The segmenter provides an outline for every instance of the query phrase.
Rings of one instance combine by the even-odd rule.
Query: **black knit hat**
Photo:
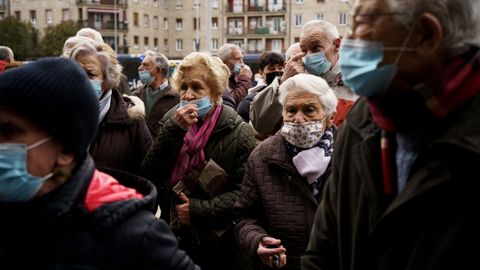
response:
[[[57,58],[45,58],[25,65],[19,68],[12,69],[0,75],[0,107],[8,107],[40,126],[54,138],[62,143],[75,154],[75,158],[79,161],[85,157],[89,145],[95,132],[99,115],[99,104],[90,82],[83,69],[72,60]]]

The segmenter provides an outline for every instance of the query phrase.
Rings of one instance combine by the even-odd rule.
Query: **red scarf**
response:
[[[222,105],[217,105],[213,113],[206,119],[204,121],[200,129],[196,125],[190,126],[184,137],[184,142],[178,156],[171,176],[170,183],[173,188],[192,168],[200,166],[205,163],[205,157],[203,149],[207,143],[210,136],[216,124],[223,107]]]
[[[480,93],[480,49],[472,47],[470,50],[456,58],[438,74],[434,77],[439,79],[422,90],[423,104],[428,112],[430,112],[433,119],[439,120],[447,116]],[[382,130],[381,155],[382,153],[382,169],[384,192],[387,196],[396,194],[396,174],[394,154],[395,143],[391,135],[397,131],[397,127],[382,105],[381,100],[369,100],[369,105],[373,118],[376,123]],[[404,110],[408,109],[407,102],[401,101],[404,105]],[[416,121],[414,118],[409,120]]]

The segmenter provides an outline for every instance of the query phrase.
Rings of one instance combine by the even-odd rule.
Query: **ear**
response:
[[[423,55],[428,55],[437,54],[442,42],[444,35],[443,27],[440,22],[433,14],[427,12],[422,14],[421,14],[416,25],[415,33],[413,35],[412,40],[417,42],[413,44],[417,47],[418,54]]]
[[[58,167],[64,167],[72,164],[73,162],[74,164],[74,154],[68,151],[68,153],[66,150],[62,150],[57,156],[56,160]]]
[[[328,122],[328,126],[329,128],[332,124],[333,125],[336,114],[336,112],[333,112],[327,120]]]
[[[341,41],[341,39],[340,38],[336,38],[333,42],[332,45],[333,43],[334,48],[334,52],[335,54],[338,53],[340,47]]]

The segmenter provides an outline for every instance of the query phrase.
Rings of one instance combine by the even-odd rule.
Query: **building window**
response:
[[[182,51],[183,49],[183,40],[181,39],[177,39],[176,42],[176,51]]]
[[[163,28],[164,30],[168,30],[168,18],[164,18],[163,21]]]
[[[296,4],[302,4],[305,2],[302,0],[296,0]]]
[[[158,16],[154,16],[153,19],[152,23],[153,29],[158,29]]]
[[[299,42],[300,38],[298,37],[294,37],[294,42]]]
[[[340,12],[339,15],[339,25],[342,26],[348,25],[347,24],[347,18],[348,16],[346,12]]]
[[[197,26],[198,26],[198,30],[199,30],[201,29],[200,24],[200,18],[199,18],[197,23],[197,18],[193,18],[193,29],[196,30],[197,30]]]
[[[153,41],[153,49],[156,51],[158,51],[158,38],[154,38]]]
[[[15,17],[17,21],[21,21],[21,11],[15,11],[14,14],[15,12]]]
[[[317,3],[325,3],[325,0],[317,0]]]
[[[138,36],[134,36],[134,43],[133,41],[134,45],[134,48],[137,49],[139,48],[139,37]]]
[[[168,47],[169,43],[168,45],[168,39],[163,39],[163,48],[166,52],[167,51],[169,46]]]
[[[212,39],[211,42],[212,40],[211,46],[211,50],[218,50],[218,39]]]
[[[211,8],[216,9],[217,9],[219,5],[218,4],[218,0],[212,0],[211,3]]]
[[[183,4],[178,0],[177,0],[176,7],[176,9],[182,9],[183,8]]]
[[[45,12],[46,24],[48,25],[52,25],[53,23],[53,13],[51,9],[46,9]]]
[[[66,21],[71,20],[70,11],[70,9],[62,9],[62,21]]]
[[[199,51],[200,43],[200,38],[198,41],[198,45],[196,39],[193,39],[193,44],[192,42],[193,46],[192,44],[193,51]]]
[[[144,37],[144,49],[149,49],[149,37]]]
[[[214,29],[218,29],[218,17],[212,17],[212,24],[211,28]]]
[[[149,16],[148,14],[144,14],[143,17],[143,24],[145,28],[148,28],[149,26]]]
[[[303,25],[303,19],[302,14],[295,14],[295,26],[300,27]]]
[[[153,5],[154,7],[158,7],[158,0],[153,0]]]
[[[272,46],[271,51],[279,53],[281,53],[282,49],[283,40],[275,39],[273,40],[272,41]]]
[[[182,30],[183,26],[183,24],[182,19],[176,19],[176,30]]]
[[[138,3],[138,0],[132,0],[133,3]]]
[[[164,0],[163,3],[163,7],[164,9],[168,9],[168,3],[169,1],[168,0]]]
[[[30,19],[31,23],[35,25],[36,23],[37,18],[36,14],[36,10],[30,10]]]
[[[149,0],[144,0],[144,4],[147,5],[149,4]]]
[[[325,17],[324,13],[316,13],[315,15],[315,19],[320,20],[324,20],[324,15]]]
[[[200,0],[193,0],[193,6],[196,10],[196,8],[200,8]]]
[[[134,12],[133,15],[133,20],[134,26],[139,26],[139,14],[136,12]]]

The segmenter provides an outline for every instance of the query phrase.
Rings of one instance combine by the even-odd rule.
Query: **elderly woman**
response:
[[[336,113],[337,97],[322,78],[307,74],[297,74],[280,85],[280,101],[283,107],[283,126],[279,132],[258,145],[249,157],[239,199],[236,203],[234,209],[237,221],[236,227],[241,244],[255,261],[265,267],[292,269],[300,269],[300,257],[306,249],[315,211],[321,199],[321,191],[328,175],[332,153],[333,134],[335,127],[332,123]]]
[[[107,167],[137,174],[140,172],[141,164],[145,155],[152,144],[152,139],[146,127],[144,116],[144,105],[139,98],[131,96],[123,96],[115,89],[119,82],[121,67],[116,60],[114,52],[108,44],[97,44],[94,42],[89,45],[81,44],[74,46],[68,54],[70,58],[74,60],[82,66],[87,74],[99,100],[100,114],[98,121],[98,127],[96,135],[89,148],[91,154],[96,163],[97,167]]]
[[[185,57],[178,67],[172,81],[173,88],[179,92],[180,104],[173,108],[163,117],[157,137],[151,150],[147,155],[144,162],[144,171],[147,177],[152,180],[160,191],[161,217],[169,221],[180,242],[180,246],[204,269],[237,269],[234,235],[232,216],[233,205],[238,197],[246,161],[255,144],[253,132],[250,126],[231,108],[222,104],[222,95],[228,81],[229,69],[219,58],[203,53],[192,53]],[[217,187],[211,189],[198,183],[203,183],[211,187]],[[162,194],[161,190],[167,191]]]

